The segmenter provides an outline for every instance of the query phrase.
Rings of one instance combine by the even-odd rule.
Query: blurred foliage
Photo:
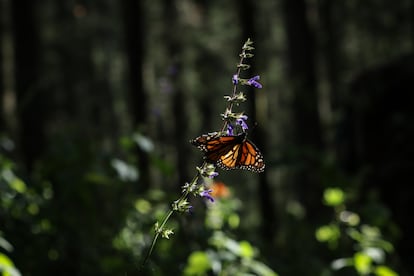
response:
[[[238,241],[233,238],[235,230],[239,227],[239,217],[238,212],[241,206],[240,200],[234,197],[227,186],[221,182],[215,182],[212,187],[213,194],[216,198],[215,202],[207,203],[205,226],[209,233],[208,242],[208,248],[203,251],[193,251],[188,258],[188,262],[184,270],[184,275],[192,276],[199,275],[218,275],[222,276],[229,275],[251,275],[278,276],[275,272],[262,262],[257,259],[259,256],[257,248],[254,248],[250,242],[246,241]]]
[[[325,205],[333,208],[334,212],[334,220],[328,224],[319,227],[315,233],[316,239],[320,242],[327,243],[329,249],[336,255],[346,255],[352,252],[352,256],[348,257],[342,257],[332,261],[331,266],[332,270],[335,271],[347,268],[353,268],[358,275],[395,276],[399,275],[387,265],[386,259],[386,255],[392,255],[394,252],[394,246],[383,238],[380,227],[385,227],[388,222],[386,221],[380,226],[369,225],[362,222],[360,217],[357,213],[347,210],[347,205],[346,194],[341,188],[327,188],[324,193],[323,200]]]
[[[30,217],[36,215],[39,209],[36,198],[33,191],[29,191],[23,180],[16,175],[15,171],[15,164],[0,152],[0,218],[6,218],[6,214],[9,213],[16,219],[21,218],[26,216]],[[5,253],[10,253],[13,251],[14,247],[3,237],[3,233],[0,228],[0,250],[6,252],[4,253],[0,252],[0,271],[3,276],[19,276],[21,275],[19,271],[15,266],[13,262]],[[13,145],[12,141],[5,137],[1,137],[1,147],[4,148],[4,144]],[[4,220],[4,224],[8,221]]]
[[[413,1],[309,1],[222,1],[218,0],[142,1],[22,1],[4,0],[0,2],[0,130],[0,197],[0,270],[3,275],[177,275],[275,274],[286,275],[387,275],[413,275],[411,212],[409,208],[414,190],[407,182],[414,168],[412,92],[413,66]],[[169,223],[175,234],[170,240],[160,240],[147,266],[139,268],[153,235],[155,221],[160,220],[201,158],[201,154],[187,143],[189,139],[216,129],[223,109],[223,96],[231,93],[231,78],[240,45],[248,36],[255,42],[256,54],[252,67],[261,77],[263,91],[249,95],[254,101],[245,111],[257,126],[248,136],[263,150],[267,170],[261,175],[220,171],[220,178],[232,192],[227,198],[222,194],[213,205],[194,200],[194,213],[174,218]],[[308,115],[295,122],[296,98],[305,97],[305,109],[311,102],[321,121],[321,127],[307,123]],[[312,73],[305,77],[316,84],[295,94],[291,89],[302,81],[288,76],[294,66],[300,71],[307,66]],[[319,128],[322,147],[310,149],[294,143],[295,138],[306,140]],[[308,127],[310,131],[298,137],[293,134],[296,127]],[[307,33],[287,28],[288,24],[303,24]],[[311,99],[308,92],[313,90],[317,99]],[[308,178],[300,178],[304,169]]]
[[[13,263],[5,254],[1,253],[0,254],[0,271],[2,274],[2,276],[19,276],[21,275],[17,269],[15,267]]]
[[[101,157],[94,149],[71,137],[67,134],[61,141],[56,140],[45,158],[47,161],[38,164],[29,185],[19,175],[19,167],[3,154],[0,157],[1,173],[0,216],[3,222],[3,229],[12,239],[16,249],[11,254],[19,263],[26,263],[23,273],[37,274],[45,270],[46,265],[49,272],[60,271],[60,263],[62,259],[71,258],[75,265],[67,267],[68,271],[75,269],[89,275],[99,271],[105,274],[118,274],[119,268],[124,272],[127,266],[134,271],[133,256],[128,252],[124,252],[122,246],[112,240],[121,228],[124,221],[123,216],[135,205],[134,212],[138,214],[149,211],[150,206],[146,206],[144,201],[136,200],[132,193],[136,188],[130,185],[140,177],[135,164],[137,158],[128,146],[123,150],[120,158]],[[41,244],[44,254],[38,255],[37,248]],[[76,263],[76,256],[80,256],[86,262]],[[33,262],[23,262],[22,256],[33,260]],[[73,206],[66,206],[66,202],[73,202]],[[139,235],[133,241],[140,242]],[[128,254],[132,258],[128,261]]]

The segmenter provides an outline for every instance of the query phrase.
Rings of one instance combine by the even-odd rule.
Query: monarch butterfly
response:
[[[263,172],[265,167],[264,159],[262,154],[258,148],[249,140],[247,138],[244,132],[236,136],[220,135],[216,132],[200,136],[189,142],[194,145],[199,149],[205,153],[205,158],[207,162],[216,163],[218,167],[225,170],[236,169],[243,169],[255,172]]]

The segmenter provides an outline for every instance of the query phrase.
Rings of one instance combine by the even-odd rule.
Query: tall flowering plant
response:
[[[249,38],[243,46],[236,72],[232,77],[233,89],[231,95],[223,96],[227,103],[226,109],[221,116],[223,120],[223,125],[220,131],[206,134],[189,141],[205,153],[204,161],[202,165],[196,168],[197,172],[193,179],[182,186],[182,193],[180,197],[172,203],[171,208],[161,221],[155,222],[155,233],[151,244],[143,263],[144,266],[152,252],[159,237],[168,239],[174,233],[172,229],[166,227],[167,222],[174,213],[184,213],[188,212],[193,208],[188,199],[190,195],[203,198],[211,202],[215,200],[209,187],[212,179],[218,176],[217,167],[224,169],[243,169],[255,172],[262,172],[265,166],[263,156],[258,149],[247,137],[246,131],[248,128],[247,122],[248,116],[242,112],[234,112],[234,107],[247,100],[245,93],[239,90],[239,86],[250,86],[256,88],[262,88],[258,75],[246,78],[241,77],[241,73],[249,69],[250,65],[246,63],[246,60],[253,57],[253,43]]]

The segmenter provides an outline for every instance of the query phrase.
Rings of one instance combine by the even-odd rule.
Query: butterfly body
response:
[[[194,145],[202,151],[205,152],[205,158],[207,162],[214,163],[219,167],[225,170],[236,169],[243,169],[255,172],[263,172],[265,167],[263,155],[257,147],[246,137],[246,133],[242,133],[234,136],[225,135],[221,135],[218,133],[210,133],[198,137],[190,141]]]

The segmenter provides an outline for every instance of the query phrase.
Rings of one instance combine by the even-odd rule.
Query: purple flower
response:
[[[247,118],[248,118],[247,115],[243,115],[235,121],[237,122],[236,123],[242,127],[243,131],[247,130],[248,128],[248,126],[246,122]]]
[[[233,125],[230,123],[228,123],[227,126],[227,135],[232,136],[234,135],[234,130],[233,132],[234,128]]]
[[[236,85],[238,84],[238,76],[236,73],[234,76],[233,74],[232,81],[235,86]]]
[[[210,173],[208,177],[212,179],[219,175],[219,173],[214,171]]]
[[[256,81],[260,79],[260,76],[258,75],[256,76],[255,76],[251,78],[247,81],[247,84],[252,86],[256,88],[262,88],[262,85],[258,82]]]
[[[210,190],[205,190],[200,193],[200,197],[201,196],[211,201],[212,202],[214,202],[214,198],[209,194],[212,192],[212,189],[208,189]]]

